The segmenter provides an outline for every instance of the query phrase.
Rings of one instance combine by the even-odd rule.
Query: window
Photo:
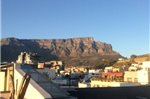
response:
[[[138,79],[136,78],[134,78],[134,82],[138,82]]]
[[[132,82],[132,78],[127,78],[127,82]]]

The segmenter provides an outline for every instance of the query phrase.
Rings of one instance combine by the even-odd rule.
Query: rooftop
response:
[[[47,78],[38,72],[37,73],[36,69],[31,67],[32,66],[26,65],[20,65],[20,69],[27,73],[31,75],[31,79],[32,79],[38,83],[38,85],[39,85],[46,91],[54,98],[69,98],[69,93],[68,93],[55,84],[53,83]]]

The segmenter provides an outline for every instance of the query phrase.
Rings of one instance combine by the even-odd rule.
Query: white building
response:
[[[105,82],[96,80],[92,80],[94,81],[91,81],[91,87],[121,87],[130,86],[134,86],[141,85],[139,83],[125,82]]]
[[[87,88],[91,87],[91,84],[89,83],[82,83],[84,82],[80,83],[79,81],[78,86],[80,88]]]
[[[35,62],[34,58],[31,53],[23,52],[21,52],[19,56],[18,54],[18,60],[17,58],[16,63],[25,64],[23,63],[28,64],[33,64]]]
[[[142,67],[144,71],[145,70],[150,71],[150,61],[146,61],[142,63]]]
[[[150,84],[150,61],[145,61],[144,63],[143,61],[141,68],[142,66],[142,70],[139,70],[138,73],[138,82],[145,85],[146,84]]]
[[[105,67],[104,72],[111,72],[113,69],[113,67],[111,66],[109,67]]]
[[[133,66],[130,66],[128,69],[128,71],[137,71],[138,68]]]
[[[90,70],[89,69],[89,74],[98,74],[101,73],[97,70],[92,70],[94,69]]]
[[[137,71],[126,71],[124,76],[124,80],[125,82],[129,82],[140,83],[141,85],[150,84],[150,71],[144,70],[139,70]]]
[[[124,81],[127,82],[137,82],[141,84],[141,85],[150,84],[150,61],[145,61],[147,62],[143,62],[141,66],[140,64],[141,68],[140,70],[137,70],[137,65],[136,67],[132,66],[129,68],[129,71],[126,71],[124,75]]]
[[[138,82],[143,85],[148,84],[150,84],[150,71],[144,70],[141,70],[137,71],[137,77],[138,75],[137,79],[138,77]]]

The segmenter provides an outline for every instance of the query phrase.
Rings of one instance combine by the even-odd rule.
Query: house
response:
[[[35,53],[33,53],[21,52],[19,56],[18,54],[18,60],[17,58],[16,63],[25,64],[32,64],[36,63],[38,59],[37,58],[37,54]]]
[[[138,81],[138,75],[137,71],[125,71],[124,74],[124,81],[127,82],[132,82],[137,83]]]

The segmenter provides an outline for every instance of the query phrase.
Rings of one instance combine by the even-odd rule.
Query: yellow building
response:
[[[138,82],[138,75],[137,71],[125,71],[124,76],[124,81],[127,82]]]

